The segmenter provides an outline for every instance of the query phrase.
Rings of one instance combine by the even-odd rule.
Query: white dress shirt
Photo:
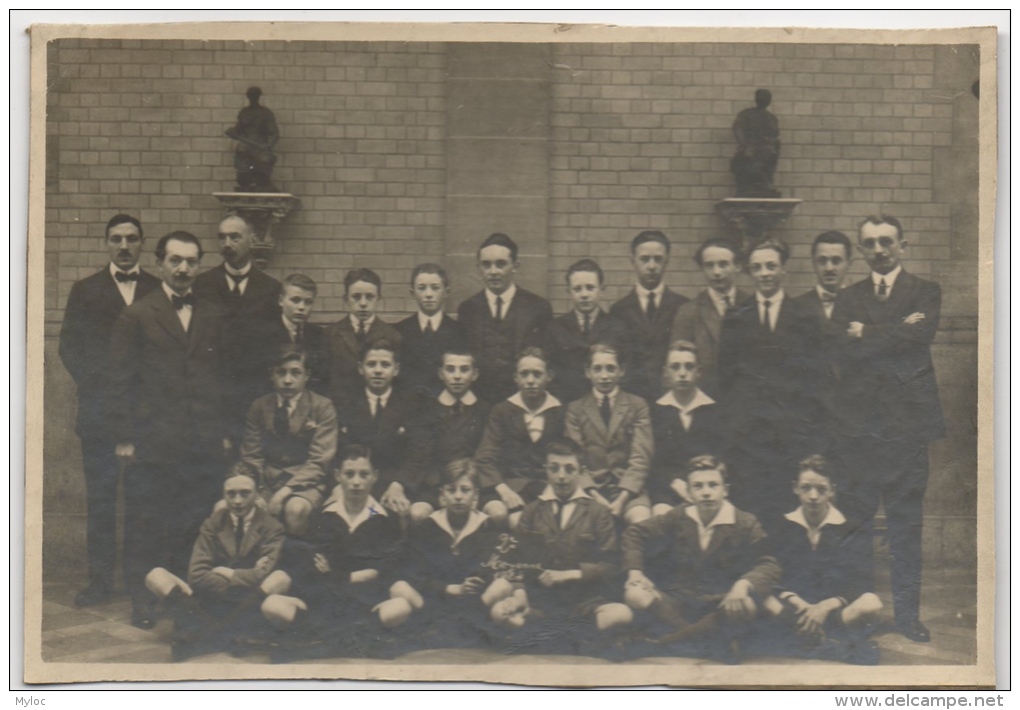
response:
[[[116,280],[116,273],[136,274],[140,274],[140,268],[137,264],[131,269],[127,271],[123,271],[111,262],[109,268],[109,270],[120,293],[126,305],[131,305],[134,300],[137,284],[137,280],[121,281]]]
[[[820,540],[821,530],[825,525],[838,525],[846,522],[846,518],[840,511],[830,504],[826,516],[816,528],[811,527],[804,514],[802,506],[791,512],[785,515],[786,519],[798,524],[805,528],[810,543],[813,549],[817,549]]]
[[[871,276],[873,282],[875,295],[877,296],[879,292],[881,282],[884,281],[887,287],[886,298],[890,295],[895,282],[903,267],[900,265],[887,274],[883,275],[876,272],[872,271]]]
[[[231,274],[242,279],[237,283],[237,287],[243,297],[245,293],[248,282],[248,276],[252,269],[252,263],[250,262],[240,270],[235,269],[225,262],[223,264],[227,274]],[[233,291],[235,287],[235,281],[228,276],[224,276],[227,282],[228,290]]]
[[[392,393],[392,388],[388,389],[383,395],[377,395],[366,388],[365,392],[369,402],[371,415],[374,417],[377,415],[377,411],[380,405],[381,405],[384,410]]]
[[[496,319],[497,311],[496,299],[501,298],[501,320],[506,318],[507,313],[511,303],[516,294],[517,289],[516,284],[511,284],[509,288],[501,294],[498,295],[493,293],[489,290],[485,288],[485,293],[489,307],[491,316]]]
[[[768,313],[768,322],[770,331],[774,332],[777,324],[782,303],[785,297],[785,292],[781,289],[766,299],[760,292],[756,292],[759,316],[759,323],[765,324],[766,310],[764,303],[767,299],[769,302]]]
[[[188,332],[193,313],[193,307],[189,305],[185,305],[180,309],[176,309],[177,316],[185,332]],[[182,297],[175,292],[163,281],[162,287],[168,298],[172,301],[175,296]],[[190,295],[190,290],[182,296]]]
[[[419,310],[418,315],[418,321],[420,328],[423,333],[425,332],[429,323],[431,323],[433,332],[437,332],[441,325],[444,314],[440,311],[433,315],[429,316]]]
[[[541,438],[544,428],[545,418],[543,413],[550,409],[561,405],[560,401],[552,395],[547,393],[545,401],[537,410],[533,411],[526,406],[519,391],[509,398],[508,401],[523,410],[524,422],[530,438],[532,442],[536,442]]]
[[[636,292],[638,297],[640,307],[643,313],[647,314],[647,310],[649,294],[654,294],[654,301],[657,309],[662,307],[662,299],[665,289],[665,285],[664,281],[660,281],[659,285],[655,289],[649,290],[638,284],[635,285]]]
[[[539,496],[539,500],[555,502],[554,513],[557,513],[560,530],[565,529],[570,520],[575,509],[577,500],[590,497],[580,486],[575,490],[570,499],[566,502],[560,501],[553,491],[552,486],[547,486]]]
[[[696,505],[691,505],[684,509],[687,516],[696,522],[698,528],[699,540],[699,547],[704,552],[710,545],[715,528],[722,525],[735,525],[735,507],[728,500],[724,500],[720,509],[712,520],[706,525],[702,523],[698,510]]]
[[[720,316],[724,316],[728,307],[734,305],[736,301],[736,287],[732,287],[727,293],[721,294],[713,288],[706,289],[715,308]]]
[[[678,415],[685,432],[689,431],[693,420],[693,411],[702,406],[713,404],[716,402],[701,390],[697,389],[690,403],[685,406],[680,403],[676,398],[674,392],[671,390],[657,400],[657,404],[672,407],[678,411]]]

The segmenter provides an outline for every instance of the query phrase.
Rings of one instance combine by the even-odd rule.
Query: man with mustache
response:
[[[146,295],[160,284],[160,279],[140,269],[138,263],[144,240],[141,222],[130,215],[118,214],[110,219],[105,230],[105,240],[111,262],[94,274],[75,283],[68,297],[60,336],[59,355],[77,385],[78,407],[76,429],[81,442],[87,501],[87,542],[89,585],[75,596],[75,606],[91,606],[106,601],[113,592],[116,546],[116,506],[118,471],[112,432],[104,425],[105,401],[108,394],[106,363],[114,324],[124,308]]]
[[[221,395],[223,344],[222,313],[216,303],[195,296],[193,286],[203,251],[197,238],[188,232],[176,231],[161,237],[155,251],[163,283],[125,309],[115,324],[109,351],[109,406],[105,417],[116,444],[113,450],[125,469],[125,582],[133,602],[132,624],[148,630],[155,625],[154,599],[144,586],[145,574],[156,565],[180,577],[186,575],[192,546],[202,522],[221,495],[228,427]]]
[[[256,241],[257,227],[249,215],[238,213],[226,217],[219,223],[218,234],[223,262],[195,278],[194,291],[199,298],[217,303],[227,316],[225,324],[229,366],[226,384],[227,411],[232,425],[231,436],[236,446],[243,436],[245,414],[250,403],[264,392],[265,372],[261,355],[264,333],[280,320],[279,296],[282,291],[280,282],[255,268],[253,262],[253,247]]]
[[[860,225],[857,247],[871,268],[870,275],[839,293],[833,312],[833,322],[845,330],[837,355],[842,380],[836,399],[836,412],[843,437],[843,461],[849,484],[844,500],[848,508],[861,515],[870,526],[880,501],[886,514],[892,565],[892,585],[896,629],[915,642],[929,642],[930,634],[919,618],[922,562],[923,501],[928,480],[929,442],[944,436],[945,427],[930,349],[939,325],[941,294],[939,285],[908,273],[900,263],[907,245],[901,224],[894,216],[870,216]]]

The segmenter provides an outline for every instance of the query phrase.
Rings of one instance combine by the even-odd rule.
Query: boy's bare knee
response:
[[[634,610],[641,611],[647,610],[657,599],[658,597],[655,593],[642,587],[626,587],[624,595],[624,600],[627,606]]]
[[[883,607],[881,600],[876,594],[868,592],[859,597],[852,603],[841,611],[841,619],[847,624],[860,623],[871,619],[879,614]]]
[[[389,590],[391,598],[401,598],[407,601],[411,606],[413,610],[419,610],[423,608],[424,604],[424,600],[421,594],[410,584],[403,579],[392,584]]]
[[[298,611],[307,610],[307,606],[301,599],[282,595],[274,594],[267,597],[261,605],[262,614],[269,622],[277,626],[284,626],[292,624],[297,615]]]
[[[763,600],[763,606],[766,611],[773,616],[779,616],[783,610],[783,606],[779,599],[773,595],[770,595]]]
[[[279,595],[286,594],[291,588],[292,580],[288,574],[281,570],[275,570],[268,575],[260,584],[260,588],[263,593],[267,595]]]
[[[146,575],[144,583],[147,589],[160,599],[164,599],[176,588],[180,588],[186,595],[190,596],[192,592],[191,588],[181,579],[164,568],[158,567],[152,570]]]
[[[434,512],[434,508],[428,503],[420,501],[412,504],[410,508],[410,519],[413,524],[416,524],[424,521]]]
[[[641,505],[627,510],[624,514],[624,521],[628,524],[635,524],[650,519],[652,512],[647,506]]]
[[[601,605],[597,608],[595,613],[596,617],[596,626],[600,632],[617,627],[629,624],[633,621],[634,616],[632,610],[625,604],[615,603]]]
[[[653,506],[652,511],[652,516],[660,516],[670,512],[674,507],[667,504],[661,503]]]
[[[411,604],[404,598],[397,597],[386,600],[375,607],[379,620],[385,628],[391,629],[401,625],[409,618],[413,611]]]
[[[508,523],[509,512],[505,504],[500,501],[491,501],[483,506],[483,512],[492,520],[493,524],[502,527],[506,527]]]
[[[513,513],[510,513],[507,519],[508,523],[508,526],[511,531],[515,531],[519,524],[522,514],[521,510]]]
[[[288,533],[292,535],[302,535],[306,532],[311,516],[312,510],[312,506],[310,502],[303,498],[293,496],[286,501],[283,510],[283,519],[284,525]]]
[[[507,580],[503,578],[497,578],[488,586],[481,596],[481,600],[486,606],[490,607],[497,602],[512,595],[513,591],[513,585]]]

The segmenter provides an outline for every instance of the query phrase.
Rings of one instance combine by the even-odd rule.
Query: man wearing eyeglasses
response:
[[[93,606],[109,599],[113,591],[116,548],[116,503],[118,472],[111,435],[104,425],[105,400],[108,389],[106,381],[106,359],[115,322],[125,307],[142,298],[159,285],[161,280],[139,268],[139,259],[144,241],[142,225],[134,216],[118,213],[107,222],[105,233],[105,245],[109,252],[110,262],[97,272],[73,284],[66,305],[60,337],[59,356],[76,384],[78,404],[76,430],[81,442],[87,501],[87,548],[89,583],[75,598],[76,607]]]
[[[844,499],[870,524],[881,502],[886,514],[892,563],[892,583],[896,629],[915,642],[929,642],[929,632],[919,619],[922,560],[923,501],[928,480],[929,442],[944,436],[945,428],[930,349],[939,325],[941,294],[939,285],[906,272],[901,261],[907,245],[901,223],[894,216],[870,216],[860,224],[857,247],[872,270],[867,277],[838,293],[831,320],[844,331],[836,356],[841,377],[835,408],[843,438],[843,463],[847,472],[856,474]]]

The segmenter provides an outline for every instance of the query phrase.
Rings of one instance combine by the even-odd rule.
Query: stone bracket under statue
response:
[[[786,220],[802,200],[794,198],[745,198],[737,197],[722,200],[715,205],[725,224],[738,230],[742,237],[742,246],[746,249],[765,239],[770,231]]]
[[[271,255],[275,248],[273,229],[292,211],[300,205],[300,199],[288,193],[227,192],[216,192],[212,195],[217,198],[227,214],[243,214],[251,218],[257,228],[256,242],[253,246],[253,259],[259,269],[265,268]]]

